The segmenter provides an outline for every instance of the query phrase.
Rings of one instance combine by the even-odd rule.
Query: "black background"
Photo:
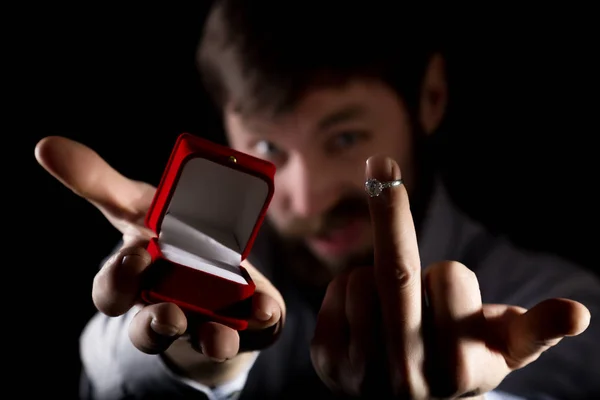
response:
[[[16,69],[9,79],[15,91],[5,119],[18,118],[8,129],[4,160],[10,179],[4,181],[4,203],[21,211],[8,211],[12,227],[4,231],[13,237],[5,264],[12,272],[4,280],[7,318],[4,322],[7,352],[15,361],[4,361],[25,390],[76,397],[79,362],[77,349],[79,332],[94,310],[90,295],[92,279],[99,264],[120,237],[116,231],[93,206],[70,192],[38,166],[33,155],[36,141],[48,135],[64,135],[91,146],[115,168],[131,178],[157,183],[176,135],[186,131],[218,139],[219,126],[200,84],[194,64],[194,51],[208,2],[200,2],[184,7],[146,7],[39,6],[21,12],[8,39],[16,54],[8,60]],[[448,55],[452,106],[448,122],[448,139],[441,159],[454,199],[470,214],[527,247],[552,251],[594,269],[597,232],[596,189],[598,78],[593,43],[597,33],[590,21],[590,10],[456,9],[447,35],[451,38]],[[25,139],[25,148],[19,144],[18,161],[13,161],[12,139]]]

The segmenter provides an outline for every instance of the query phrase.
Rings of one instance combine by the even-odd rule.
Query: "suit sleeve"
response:
[[[499,391],[529,399],[583,399],[600,398],[600,315],[600,281],[597,275],[573,263],[559,257],[520,249],[509,241],[499,240],[484,240],[477,242],[478,256],[469,260],[478,277],[484,303],[501,303],[521,306],[529,309],[543,300],[558,297],[571,299],[582,303],[590,310],[592,317],[588,329],[579,336],[565,338],[557,345],[544,352],[539,359],[522,369],[509,374],[499,387]]]

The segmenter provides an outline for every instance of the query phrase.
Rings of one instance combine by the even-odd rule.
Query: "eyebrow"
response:
[[[329,129],[334,126],[341,123],[356,119],[365,114],[365,110],[362,106],[355,104],[351,104],[337,110],[329,114],[323,118],[319,121],[318,126],[319,130],[325,130]]]

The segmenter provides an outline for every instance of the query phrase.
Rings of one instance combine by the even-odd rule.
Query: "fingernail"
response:
[[[391,158],[383,156],[378,155],[370,157],[367,161],[367,166],[366,170],[367,178],[374,178],[380,180],[391,180],[400,178],[399,171],[396,170],[395,163]]]
[[[123,257],[121,261],[121,265],[133,269],[140,268],[138,267],[143,266],[144,261],[143,257],[137,254],[128,254]]]
[[[268,312],[262,309],[257,309],[256,312],[256,318],[261,321],[265,321],[264,322],[268,321],[272,318],[273,314],[273,312]]]
[[[172,325],[164,324],[159,322],[155,319],[152,319],[151,323],[150,325],[153,331],[159,334],[164,336],[171,337],[176,335],[179,333],[179,329],[176,326]]]

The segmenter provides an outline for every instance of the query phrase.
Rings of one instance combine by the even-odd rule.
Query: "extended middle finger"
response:
[[[423,342],[421,338],[421,314],[422,310],[421,277],[421,267],[416,235],[407,192],[404,183],[383,190],[377,197],[369,197],[369,204],[374,234],[375,280],[381,303],[384,328],[387,338],[387,347],[390,360],[391,378],[394,389],[411,398],[420,398],[426,396],[426,387],[421,366],[423,355]],[[401,180],[401,172],[396,162],[387,157],[375,156],[368,159],[366,173],[367,180],[373,178],[382,183]]]

